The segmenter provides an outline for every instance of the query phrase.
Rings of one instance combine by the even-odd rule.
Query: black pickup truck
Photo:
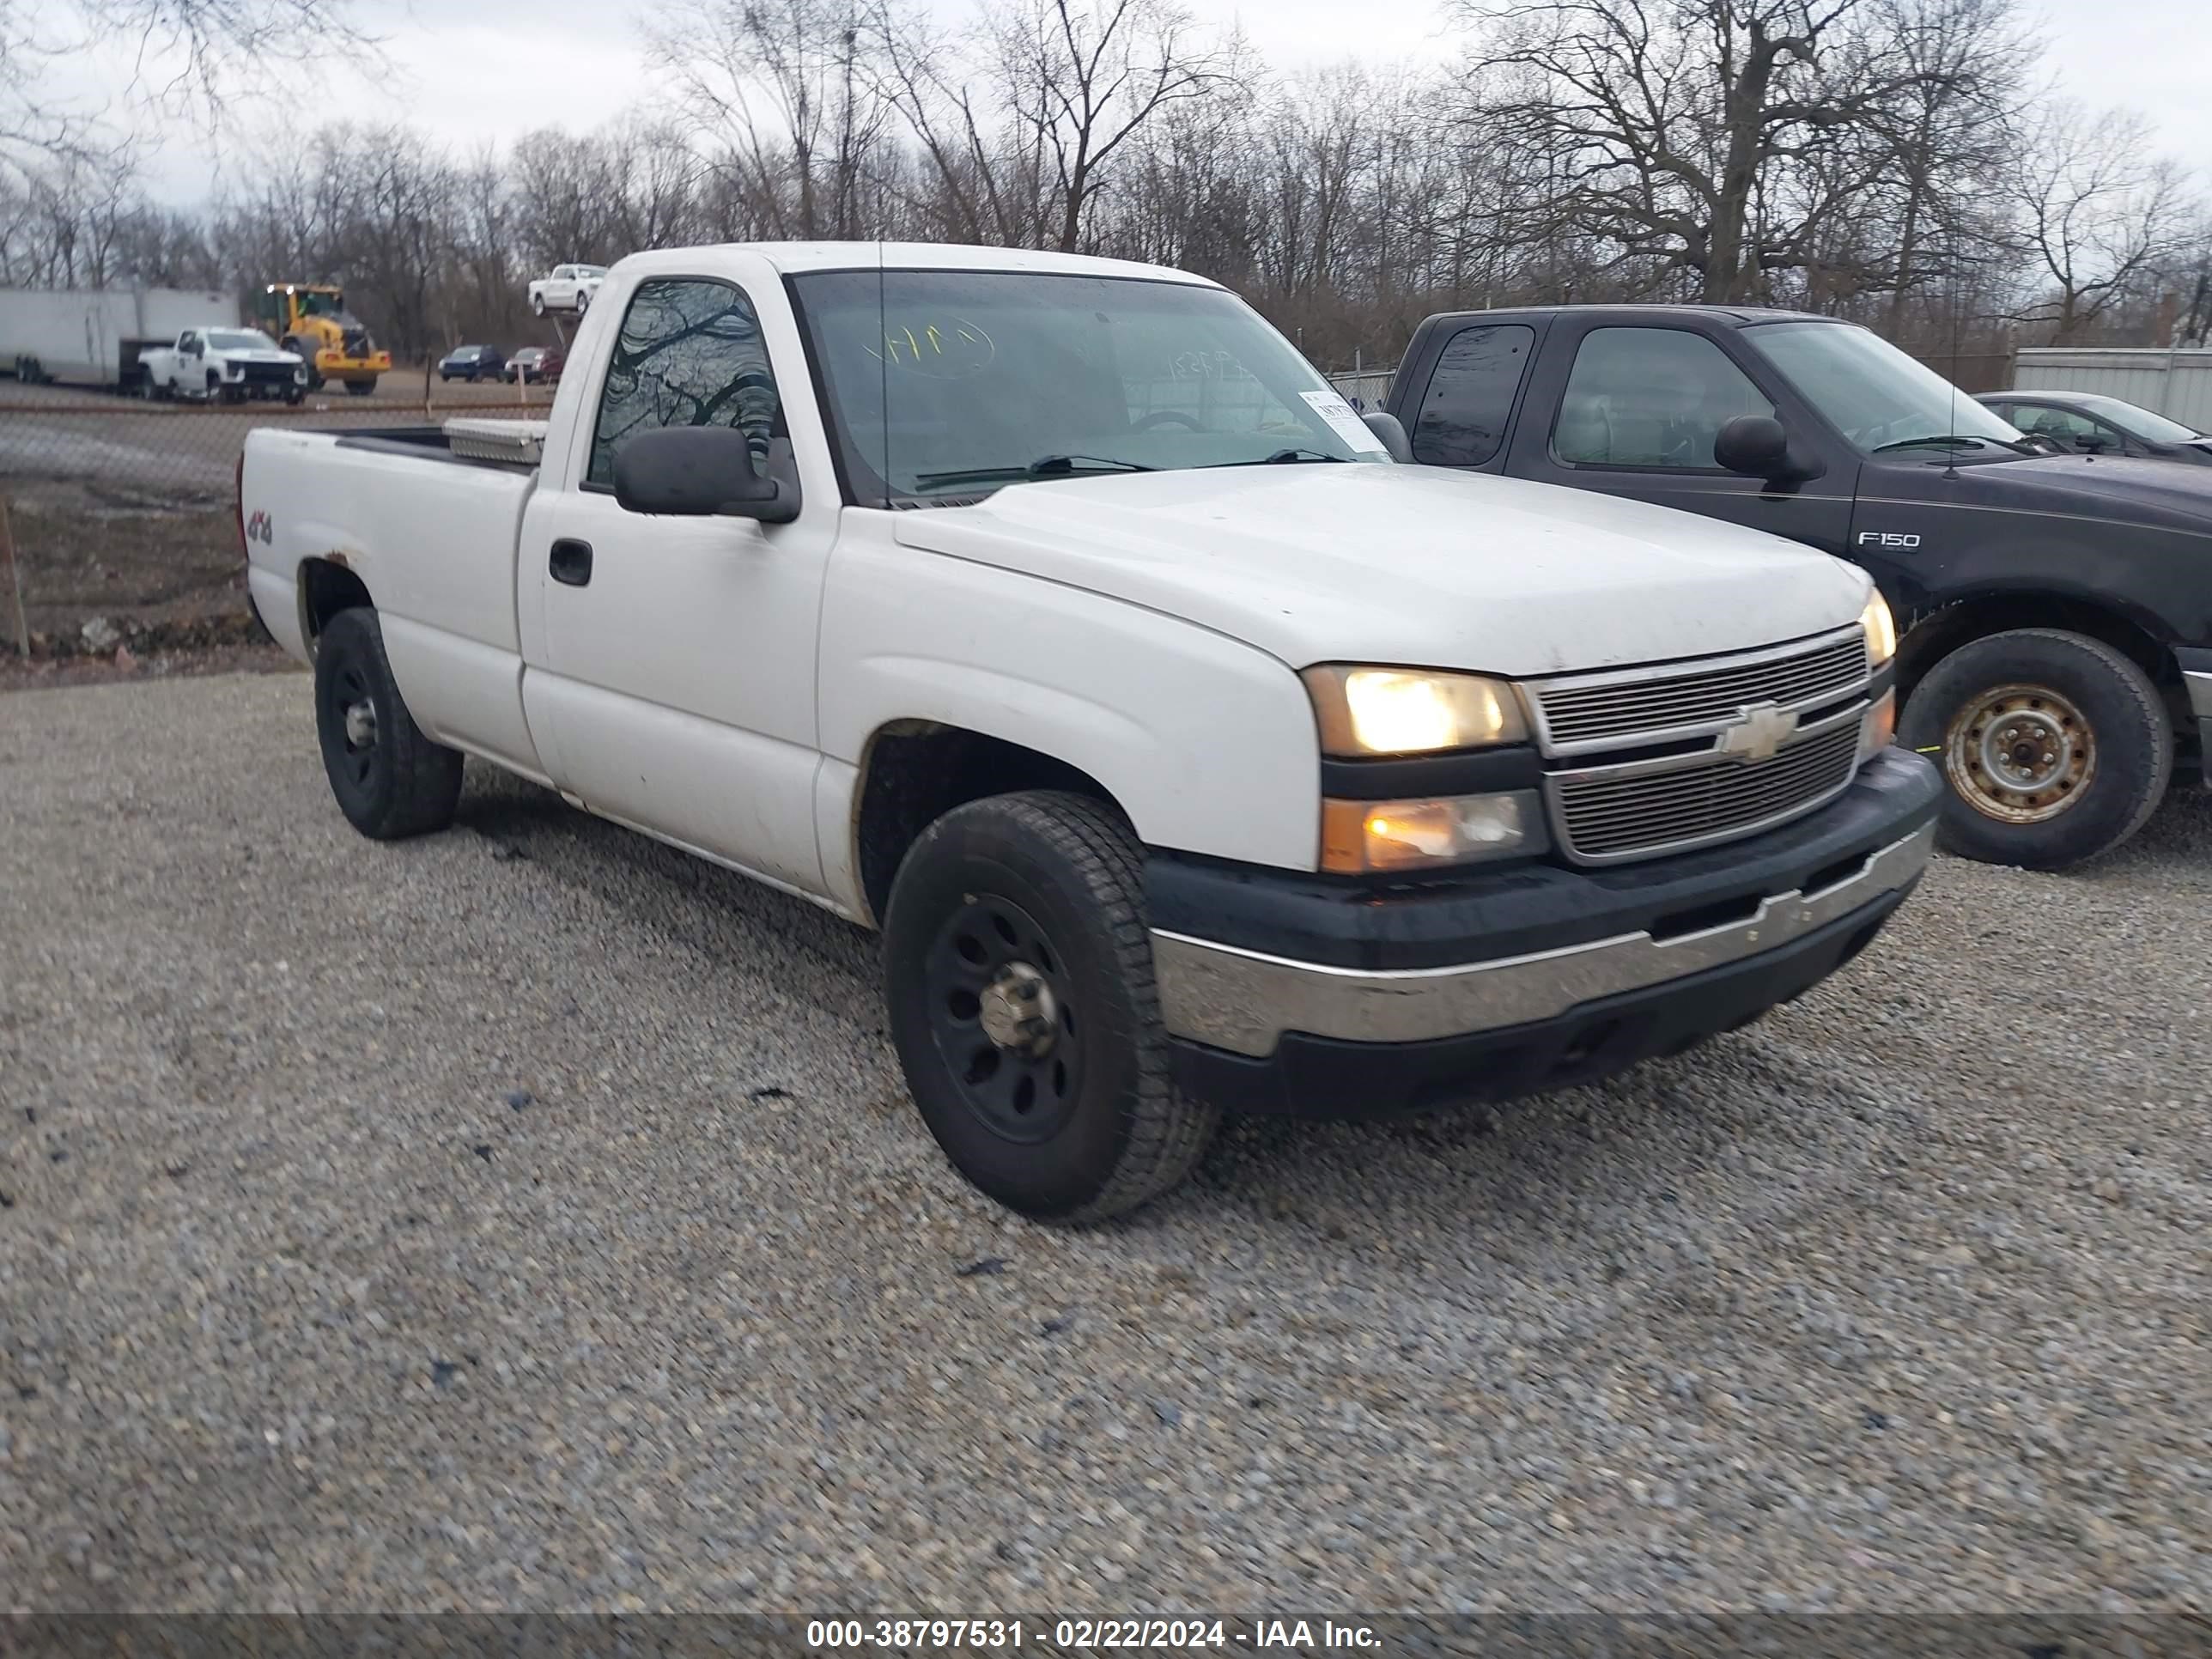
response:
[[[2201,775],[2212,727],[2212,471],[2109,456],[2051,456],[1949,382],[1864,328],[1819,316],[1752,308],[1592,305],[1431,316],[1414,334],[1384,405],[1407,432],[1413,460],[1626,495],[1766,529],[1862,564],[1876,578],[1900,630],[1899,741],[1938,760],[1949,785],[1941,835],[1950,849],[1977,859],[2045,870],[2069,867],[2133,836],[2160,800],[2177,765]]]

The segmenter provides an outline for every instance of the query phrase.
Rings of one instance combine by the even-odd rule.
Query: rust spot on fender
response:
[[[350,568],[349,556],[342,550],[332,550],[322,556],[326,561],[343,568]]]

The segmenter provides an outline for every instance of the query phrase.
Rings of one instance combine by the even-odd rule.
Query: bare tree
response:
[[[217,126],[234,100],[247,93],[284,95],[294,90],[284,77],[298,64],[312,73],[318,57],[339,54],[356,64],[375,53],[377,42],[355,22],[349,0],[0,0],[0,175],[23,173],[49,162],[113,154],[118,143],[115,106],[88,105],[52,94],[46,75],[60,61],[102,45],[127,50],[135,70],[115,101],[123,114],[191,119],[205,131]],[[313,52],[284,49],[292,42],[313,46]]]
[[[2187,240],[2197,211],[2179,167],[2158,156],[2146,123],[2137,115],[2090,110],[2067,100],[2047,102],[2021,140],[2010,188],[2026,250],[2035,263],[2045,292],[2021,313],[2022,320],[2045,325],[2054,343],[2069,343],[2135,293],[2160,264],[2176,255]]]
[[[1236,82],[1239,55],[1234,44],[1216,45],[1198,36],[1187,15],[1169,0],[1012,0],[988,14],[995,75],[1007,118],[1041,156],[1049,158],[1057,208],[1052,244],[1071,252],[1082,247],[1086,213],[1124,147],[1172,105],[1219,92]]]
[[[1692,274],[1698,298],[1717,302],[1761,298],[1776,272],[1800,271],[1814,260],[1824,219],[1879,179],[1885,155],[1866,140],[1880,118],[1910,92],[1950,84],[1965,72],[1957,65],[1905,52],[1874,0],[1545,0],[1528,7],[1498,0],[1456,0],[1462,13],[1485,31],[1475,68],[1491,74],[1479,87],[1488,113],[1534,149],[1561,154],[1576,222],[1617,245],[1625,258],[1652,260]]]
[[[720,145],[726,165],[779,237],[851,237],[861,234],[862,174],[892,112],[870,50],[875,39],[858,0],[678,0],[649,26],[653,61],[673,74],[680,101],[702,130]]]

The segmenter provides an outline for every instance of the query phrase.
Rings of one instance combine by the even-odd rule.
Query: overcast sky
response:
[[[635,21],[647,0],[465,0],[441,5],[422,0],[363,0],[371,28],[386,37],[391,72],[366,81],[349,77],[344,65],[326,65],[326,88],[306,110],[289,112],[286,130],[303,132],[326,118],[402,119],[460,151],[487,141],[500,144],[538,125],[589,128],[652,96]],[[2156,122],[2164,149],[2203,169],[2212,161],[2212,0],[2051,0],[2037,9],[2051,47],[2046,64],[2072,94],[2095,105],[2138,109]],[[1434,0],[1186,0],[1201,21],[1240,26],[1272,68],[1285,71],[1357,57],[1371,64],[1435,64],[1458,54],[1460,39],[1446,33]],[[190,133],[174,134],[152,160],[149,178],[161,194],[182,206],[205,199],[220,170],[242,165],[235,143],[217,150]],[[959,0],[930,0],[949,14]]]

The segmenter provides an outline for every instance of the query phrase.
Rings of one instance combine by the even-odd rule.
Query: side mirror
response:
[[[1772,416],[1741,416],[1729,420],[1720,428],[1713,443],[1716,463],[1729,471],[1771,482],[1796,481],[1816,476],[1820,469],[1794,454],[1785,428]]]
[[[1381,439],[1394,461],[1402,464],[1411,464],[1413,459],[1408,437],[1403,425],[1395,416],[1382,411],[1366,413],[1362,418],[1365,425]]]
[[[769,523],[788,522],[799,516],[799,494],[761,472],[744,433],[725,426],[658,428],[636,434],[617,448],[614,464],[615,494],[623,509],[647,514],[742,517]]]

